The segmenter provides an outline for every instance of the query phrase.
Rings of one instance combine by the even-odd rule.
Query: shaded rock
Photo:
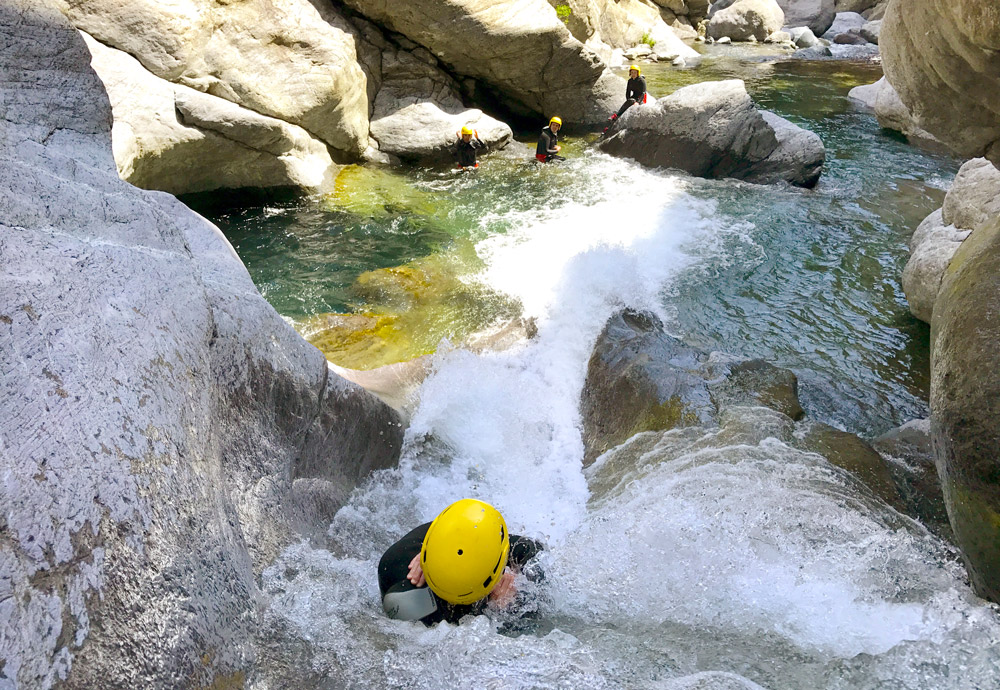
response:
[[[783,179],[793,183],[807,185],[815,182],[817,171],[815,164],[817,137],[771,114],[757,111],[741,80],[717,82],[706,82],[682,88],[651,105],[629,109],[621,119],[618,130],[599,144],[601,149],[613,155],[628,157],[648,166],[677,168],[699,176],[713,178],[729,177],[765,183]]]
[[[833,43],[840,45],[864,45],[869,42],[858,33],[849,32],[838,34],[833,38]]]
[[[919,127],[915,120],[900,99],[895,90],[884,76],[872,86],[876,87],[874,108],[876,116],[881,127],[900,132],[909,138],[921,141],[935,142],[933,135]]]
[[[955,541],[948,519],[941,486],[936,469],[929,419],[918,419],[909,422],[878,437],[872,442],[872,446],[887,459],[890,473],[909,514],[915,517],[932,531],[948,541]]]
[[[855,12],[846,12],[838,11],[833,22],[828,30],[821,35],[822,38],[832,41],[839,34],[849,33],[851,29],[855,29],[859,30],[867,21],[864,17]]]
[[[119,179],[111,148],[112,111],[83,40],[59,12],[33,0],[10,0],[0,6],[0,31],[5,49],[0,56],[3,142],[0,146],[0,337],[13,347],[0,348],[2,456],[0,566],[4,631],[0,644],[4,672],[17,687],[157,687],[242,685],[255,661],[260,620],[257,574],[288,544],[323,533],[346,494],[371,470],[395,464],[402,438],[398,415],[363,390],[331,373],[322,358],[263,300],[223,233],[167,194],[144,191]]]
[[[640,432],[709,423],[714,420],[715,412],[706,382],[697,371],[705,355],[665,333],[658,318],[650,313],[625,309],[610,318],[597,341],[590,359],[580,404],[585,449],[584,466],[589,465],[597,456]]]
[[[882,20],[876,20],[874,21],[870,21],[861,27],[860,35],[869,42],[878,45],[881,28]]]
[[[795,51],[792,55],[793,58],[809,60],[816,59],[825,59],[833,57],[833,53],[829,47],[821,45],[814,45],[816,46]]]
[[[880,0],[835,0],[835,8],[837,13],[861,13],[874,7]]]
[[[474,79],[503,96],[505,104],[513,109],[546,117],[560,113],[566,122],[601,123],[619,106],[625,89],[624,80],[608,71],[599,56],[574,37],[545,0],[510,0],[500,3],[483,0],[471,0],[461,3],[444,3],[427,0],[388,3],[381,0],[347,0],[346,4],[380,26],[402,35],[426,49],[453,74]]]
[[[820,45],[819,39],[815,35],[808,27],[798,27],[789,29],[789,34],[792,40],[798,48],[810,48],[814,46]]]
[[[827,31],[833,23],[836,13],[834,0],[776,0],[784,13],[784,21],[786,26],[795,27],[807,27],[813,34],[820,35]]]
[[[963,240],[968,236],[970,231],[963,231],[943,223],[941,208],[928,216],[918,227],[911,241],[911,255],[904,269],[902,277],[902,287],[912,315],[930,324],[933,315],[933,311],[944,273]]]
[[[1000,301],[1000,217],[977,229],[962,243],[945,273],[934,309],[931,332],[932,363],[931,384],[932,436],[949,518],[975,590],[992,601],[1000,601],[1000,454],[1000,377],[996,363],[1000,360],[1000,322],[995,307]]]
[[[712,399],[718,410],[733,405],[757,405],[767,407],[782,413],[794,420],[800,420],[805,414],[798,399],[797,388],[797,378],[793,372],[775,366],[763,360],[758,359],[738,362],[727,367],[728,371],[723,372],[724,381],[710,387]]]
[[[100,77],[111,101],[114,116],[113,149],[119,173],[123,178],[136,186],[179,194],[223,188],[293,186],[316,189],[329,183],[337,169],[325,144],[301,128],[184,86],[170,83],[145,70],[139,62],[125,53],[105,46],[83,34],[92,56],[91,64]]]
[[[879,498],[903,513],[906,508],[894,481],[888,465],[879,453],[866,442],[854,434],[842,431],[820,422],[811,421],[804,424],[797,434],[797,445],[803,449],[823,455],[831,463],[849,472],[860,480]]]
[[[154,75],[231,101],[246,108],[297,125],[334,148],[360,156],[368,142],[368,106],[365,76],[358,64],[351,28],[335,8],[306,0],[256,0],[220,5],[211,0],[178,0],[169,4],[145,2],[122,3],[115,0],[61,0],[65,13],[75,25],[103,43],[133,55]]]
[[[889,4],[884,20],[882,45],[884,56],[885,73],[910,111],[916,115],[918,124],[965,158],[984,156],[1000,166],[1000,15],[993,0],[921,0],[917,2],[899,2]]]
[[[714,14],[707,27],[707,35],[717,40],[727,37],[735,41],[746,41],[752,38],[757,41],[764,41],[768,36],[781,29],[785,21],[782,9],[775,0],[738,0],[730,6]]]

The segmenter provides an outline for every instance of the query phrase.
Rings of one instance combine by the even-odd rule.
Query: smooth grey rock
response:
[[[116,0],[58,0],[71,22],[101,42],[135,56],[154,75],[231,101],[256,112],[300,126],[334,148],[359,156],[368,143],[368,119],[365,76],[358,64],[350,26],[334,6],[302,0],[253,0],[221,4],[211,0],[175,0],[169,3],[123,2]]]
[[[910,139],[933,142],[937,141],[932,135],[919,127],[910,113],[900,99],[895,90],[884,76],[872,86],[876,87],[874,108],[876,116],[881,127],[901,132]],[[872,92],[865,92],[869,98]]]
[[[758,112],[740,80],[706,82],[682,88],[655,103],[628,110],[621,118],[614,133],[599,144],[601,149],[613,155],[628,157],[648,166],[677,168],[698,176],[714,178],[729,177],[764,183],[782,180],[806,186],[814,184],[819,172],[816,162],[817,152],[821,166],[823,148],[817,137],[772,114]]]
[[[877,45],[867,43],[859,44],[836,44],[834,43],[829,46],[831,54],[834,59],[843,60],[868,61],[876,63],[879,59],[879,49]]]
[[[720,38],[715,40],[716,43],[721,44],[730,44],[732,43],[732,39],[728,36],[724,36]]]
[[[876,20],[874,21],[870,21],[861,27],[860,35],[869,42],[877,45],[879,42],[882,20]]]
[[[811,30],[807,27],[796,27],[788,30],[791,39],[798,48],[808,48],[819,45],[819,40]]]
[[[751,39],[763,42],[768,36],[781,29],[785,21],[784,14],[781,8],[775,0],[738,0],[730,6],[714,14],[706,29],[707,34],[718,41],[725,36],[735,41],[747,41]]]
[[[707,16],[711,19],[713,17],[720,11],[725,9],[734,4],[738,0],[715,0],[711,5]]]
[[[614,49],[626,49],[641,43],[645,39],[653,41],[658,52],[664,51],[679,54],[694,54],[693,50],[683,42],[681,38],[692,38],[698,34],[691,26],[689,21],[698,8],[690,8],[684,0],[660,0],[657,6],[651,3],[629,2],[624,3],[614,0],[550,0],[552,6],[568,8],[567,26],[575,38],[599,53],[598,44]]]
[[[791,42],[791,36],[788,32],[782,31],[777,31],[769,36],[765,39],[765,43],[787,43]]]
[[[1000,215],[1000,171],[984,158],[977,158],[968,161],[961,166],[945,198],[943,209],[943,222],[961,229],[975,230]]]
[[[1000,359],[1000,322],[996,315],[996,306],[1000,301],[1000,217],[978,228],[962,243],[945,273],[935,306],[931,329],[931,391],[932,433],[937,465],[950,521],[974,588],[979,595],[996,602],[1000,600],[1000,485],[997,481],[1000,467],[1000,379],[997,364]]]
[[[383,28],[401,34],[431,52],[453,75],[476,79],[504,96],[506,105],[517,111],[543,116],[561,115],[565,123],[604,123],[608,113],[619,108],[625,89],[624,80],[606,69],[606,65],[595,52],[576,39],[558,17],[554,8],[543,0],[469,0],[445,3],[429,0],[390,3],[383,0],[346,0],[346,4]]]
[[[647,56],[651,54],[652,50],[650,46],[645,44],[640,44],[626,49],[623,54],[626,59],[632,60]]]
[[[121,177],[137,186],[179,194],[223,188],[290,186],[316,189],[331,181],[337,169],[325,144],[301,128],[241,107],[232,102],[163,80],[149,72],[130,55],[106,46],[83,34],[92,58],[91,63],[108,93],[114,114],[113,149]]]
[[[907,262],[902,275],[902,287],[912,314],[917,318],[928,323],[932,320],[933,311],[944,273],[962,242],[969,234],[968,230],[963,231],[943,222],[941,208],[926,217],[915,232],[910,244],[911,255]]]
[[[877,82],[871,84],[854,87],[849,92],[847,96],[868,109],[874,111],[878,95],[883,85],[884,77]]]
[[[869,42],[858,33],[847,32],[838,34],[833,39],[833,43],[839,45],[864,45]]]
[[[2,132],[0,147],[0,339],[0,421],[3,527],[0,537],[0,656],[7,681],[24,688],[241,686],[254,666],[260,613],[256,575],[288,544],[323,532],[347,493],[370,470],[395,464],[402,438],[398,416],[371,395],[331,373],[322,355],[302,339],[262,298],[223,233],[167,194],[141,190],[119,179],[111,149],[111,108],[82,38],[59,12],[36,0],[9,0],[0,6]]]
[[[879,0],[835,0],[835,8],[838,13],[861,13],[869,10],[875,6]]]
[[[808,27],[814,34],[820,35],[827,31],[833,23],[836,13],[834,0],[776,0],[785,14],[785,25],[794,27],[803,26]]]
[[[844,12],[838,11],[833,22],[828,30],[821,34],[822,38],[832,41],[837,35],[849,32],[851,28],[860,29],[867,21],[864,17],[855,12]]]

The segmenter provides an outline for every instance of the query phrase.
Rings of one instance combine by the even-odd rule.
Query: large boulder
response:
[[[821,35],[829,29],[833,22],[836,14],[834,0],[776,0],[784,13],[785,25],[791,27],[808,27],[817,36]]]
[[[859,14],[872,8],[877,4],[879,0],[835,0],[835,4],[836,12],[841,13],[855,13]]]
[[[613,155],[628,157],[648,166],[677,168],[702,177],[716,178],[731,177],[765,184],[782,180],[807,187],[815,184],[819,177],[825,152],[819,137],[775,115],[758,111],[740,79],[716,82],[706,82],[682,88],[655,103],[629,109],[620,120],[613,134],[598,144],[601,149]]]
[[[985,157],[1000,166],[1000,15],[993,0],[915,0],[890,4],[882,26],[881,43],[886,74],[919,124],[963,157]]]
[[[336,149],[359,155],[368,143],[368,108],[365,76],[357,62],[355,44],[349,25],[331,6],[302,0],[249,0],[237,3],[217,3],[213,0],[179,0],[169,3],[140,0],[124,3],[113,0],[57,0],[74,24],[101,42],[135,56],[153,75],[226,99],[257,112],[300,126]]]
[[[943,208],[932,213],[920,224],[910,240],[911,256],[904,270],[902,284],[912,314],[923,321],[931,322],[935,304],[944,273],[958,248],[971,232],[1000,215],[1000,172],[987,159],[977,158],[966,162],[960,169],[951,187],[946,195]]]
[[[706,29],[707,36],[716,40],[726,36],[734,41],[747,41],[752,39],[761,42],[775,32],[780,30],[785,23],[785,18],[782,9],[775,0],[737,0],[727,8],[715,13],[712,17]]]
[[[478,80],[498,93],[508,107],[546,117],[560,113],[566,123],[600,123],[620,105],[625,86],[624,80],[608,71],[598,55],[575,39],[546,0],[446,0],[417,0],[410,2],[386,2],[382,0],[345,0],[346,4],[381,26],[404,36],[427,49],[454,74]]]
[[[604,46],[608,49],[630,49],[645,40],[653,42],[658,55],[691,56],[697,55],[696,51],[682,41],[678,34],[693,37],[697,35],[690,23],[692,8],[688,7],[684,0],[661,0],[659,6],[637,0],[550,0],[562,17],[575,38],[593,48]],[[701,17],[694,15],[694,22]]]
[[[973,232],[960,246],[946,271],[935,304],[931,330],[932,367],[931,374],[932,432],[938,468],[950,521],[967,566],[973,587],[983,597],[1000,602],[1000,454],[1000,377],[997,366],[1000,356],[1000,323],[996,308],[1000,301],[1000,220],[999,216]]]
[[[349,491],[372,469],[393,465],[402,442],[398,415],[368,393],[332,373],[321,354],[303,340],[261,297],[234,251],[219,230],[165,193],[144,191],[119,179],[111,148],[112,110],[83,39],[59,12],[35,0],[10,0],[0,5],[2,130],[0,149],[0,349],[0,475],[0,621],[0,686],[32,688],[161,687],[242,687],[253,667],[261,618],[257,575],[289,543],[323,533]]]
[[[838,11],[834,20],[826,32],[821,35],[822,38],[832,41],[837,35],[848,33],[852,30],[860,31],[860,28],[868,22],[863,16],[855,12],[848,12]]]
[[[884,76],[872,84],[855,87],[848,93],[849,97],[859,102],[874,111],[879,124],[882,128],[897,131],[905,135],[908,139],[918,142],[937,142],[936,138],[930,133],[919,127],[912,115],[900,99],[897,93]]]
[[[93,59],[91,63],[108,93],[113,111],[113,149],[119,172],[123,179],[137,186],[179,194],[224,188],[290,186],[317,188],[332,180],[336,169],[326,145],[301,128],[239,106],[233,103],[160,78],[147,71],[137,60],[126,53],[108,47],[83,34]]]

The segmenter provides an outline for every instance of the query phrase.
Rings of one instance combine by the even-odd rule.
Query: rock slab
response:
[[[707,36],[717,40],[726,36],[734,41],[744,41],[753,40],[762,42],[773,33],[780,30],[785,23],[783,10],[775,0],[735,0],[737,1],[713,15],[706,29]]]

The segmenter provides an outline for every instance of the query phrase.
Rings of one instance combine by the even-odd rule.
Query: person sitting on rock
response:
[[[475,499],[462,499],[445,508],[433,521],[416,527],[390,547],[381,557],[378,567],[378,577],[384,611],[391,618],[410,621],[420,621],[429,626],[442,621],[456,623],[465,615],[482,613],[490,602],[499,607],[508,607],[517,593],[513,578],[543,547],[531,538],[508,534],[504,518],[492,505]]]
[[[454,154],[459,170],[478,168],[477,155],[477,149],[484,148],[485,144],[478,138],[478,132],[469,126],[465,124],[457,134],[457,141]]]
[[[628,108],[637,103],[645,103],[647,95],[645,79],[641,75],[641,71],[637,64],[631,64],[629,70],[629,78],[627,82],[626,93],[626,100],[617,113],[613,115],[611,119],[614,120],[621,116]]]
[[[550,120],[548,126],[542,129],[536,149],[536,159],[540,162],[562,161],[566,159],[558,154],[561,148],[558,142],[558,133],[561,127],[562,123],[561,119],[557,116],[553,116]]]

